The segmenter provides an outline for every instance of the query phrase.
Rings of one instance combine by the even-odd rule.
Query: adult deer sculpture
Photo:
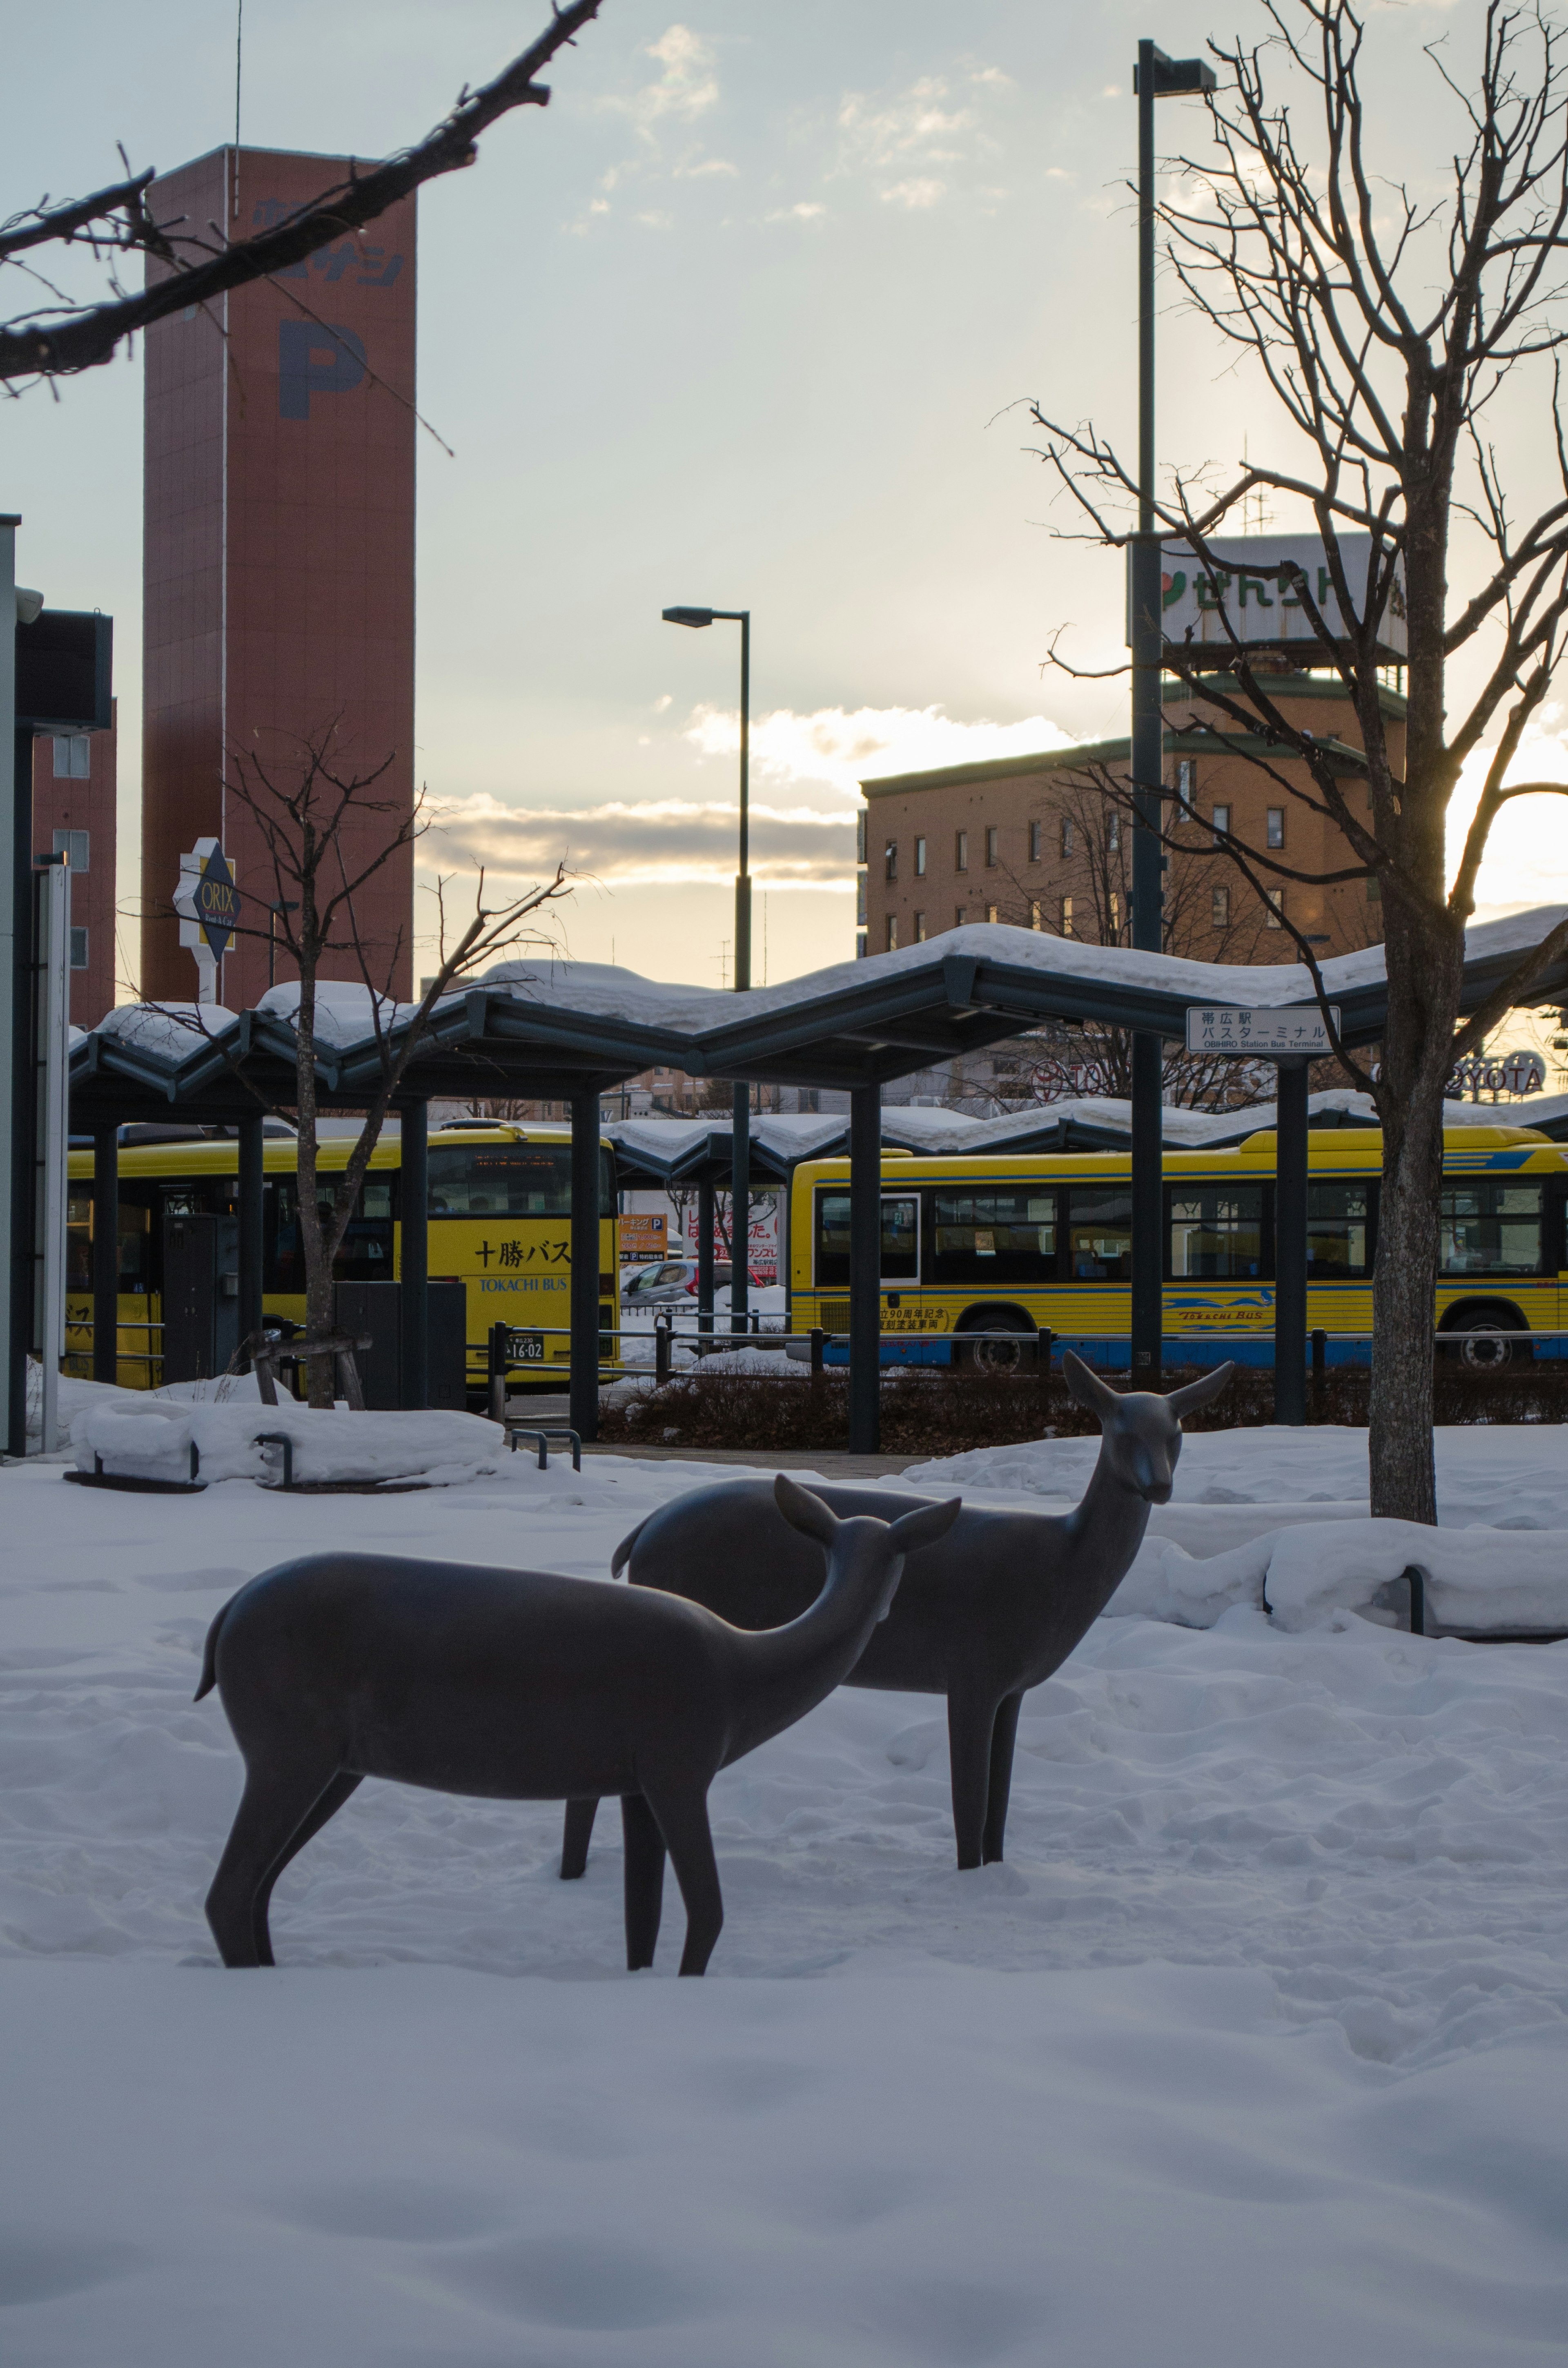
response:
[[[629,1969],[652,1964],[660,1918],[665,1851],[672,1858],[688,1918],[681,1974],[703,1973],[723,1921],[706,1793],[716,1772],[801,1718],[841,1681],[892,1600],[905,1556],[940,1539],[960,1507],[923,1502],[890,1523],[882,1513],[842,1519],[781,1474],[771,1497],[784,1526],[812,1540],[818,1581],[800,1616],[762,1633],[744,1633],[692,1600],[564,1576],[364,1554],[322,1554],[278,1566],[248,1582],[216,1616],[208,1634],[198,1701],[216,1685],[247,1768],[243,1798],[207,1900],[208,1919],[227,1966],[273,1964],[267,1910],[278,1875],[369,1775],[450,1793],[511,1800],[619,1794],[625,1830],[625,1915]]]
[[[960,1870],[1002,1859],[1017,1721],[1024,1693],[1056,1670],[1105,1607],[1142,1545],[1152,1505],[1168,1502],[1182,1441],[1181,1417],[1218,1397],[1234,1372],[1232,1361],[1169,1395],[1117,1393],[1069,1350],[1062,1370],[1073,1396],[1098,1414],[1103,1439],[1096,1468],[1081,1503],[1067,1516],[966,1507],[940,1541],[910,1554],[895,1603],[844,1680],[849,1685],[947,1695],[954,1828]],[[791,1532],[778,1518],[766,1483],[747,1479],[692,1491],[653,1513],[617,1547],[612,1571],[630,1565],[631,1586],[685,1595],[742,1629],[786,1621],[809,1603],[820,1581],[820,1558],[808,1536]],[[931,1500],[891,1491],[825,1487],[816,1493],[838,1515],[904,1516]],[[562,1877],[583,1873],[597,1803],[579,1798],[567,1805]]]

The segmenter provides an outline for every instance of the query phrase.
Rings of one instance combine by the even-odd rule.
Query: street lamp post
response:
[[[716,621],[737,621],[741,627],[738,871],[735,880],[735,989],[745,992],[751,986],[751,883],[749,874],[749,655],[750,612],[674,606],[662,611],[663,620],[694,629],[705,629]],[[731,1267],[731,1332],[743,1333],[747,1329],[749,1312],[749,1084],[735,1082],[733,1099]]]
[[[1204,93],[1216,87],[1214,73],[1202,60],[1171,61],[1149,40],[1140,42],[1133,84],[1138,105],[1139,176],[1139,519],[1131,556],[1131,764],[1134,808],[1131,936],[1134,949],[1158,952],[1163,947],[1161,815],[1163,777],[1161,540],[1155,525],[1154,296],[1155,221],[1153,115],[1157,97]],[[1156,1032],[1138,1031],[1133,1036],[1131,1087],[1131,1351],[1134,1380],[1155,1383],[1163,1361],[1163,1266],[1164,1262],[1162,1040]]]

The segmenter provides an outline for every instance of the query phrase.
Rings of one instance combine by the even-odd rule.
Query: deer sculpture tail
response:
[[[618,1577],[630,1562],[634,1549],[643,1529],[653,1515],[649,1515],[626,1536],[616,1548],[611,1561],[611,1575]]]
[[[233,1598],[220,1610],[210,1626],[205,1641],[200,1680],[193,1700],[199,1702],[211,1691],[216,1682],[215,1656],[221,1631],[233,1602]]]

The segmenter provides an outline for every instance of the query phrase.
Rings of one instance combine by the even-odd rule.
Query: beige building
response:
[[[965,923],[1001,922],[1102,943],[1130,943],[1131,826],[1107,785],[1127,782],[1130,743],[1125,739],[863,781],[858,951],[875,953],[915,943]],[[1165,684],[1165,781],[1198,812],[1179,831],[1185,848],[1170,854],[1165,875],[1165,950],[1199,960],[1253,962],[1300,959],[1284,916],[1326,957],[1381,941],[1377,883],[1362,878],[1324,888],[1258,872],[1258,890],[1215,848],[1216,825],[1264,855],[1310,873],[1346,869],[1353,860],[1339,831],[1292,791],[1316,797],[1305,766],[1270,749],[1261,734],[1244,734],[1174,682]],[[1360,734],[1344,686],[1328,677],[1292,673],[1271,681],[1269,691],[1298,724],[1343,755],[1355,799],[1370,803],[1356,777]],[[1403,768],[1404,700],[1390,689],[1381,698],[1392,765]]]

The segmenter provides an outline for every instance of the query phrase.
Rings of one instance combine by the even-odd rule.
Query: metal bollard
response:
[[[498,1321],[489,1328],[487,1338],[487,1405],[489,1418],[504,1425],[506,1415],[507,1326]]]
[[[824,1351],[827,1335],[821,1327],[813,1327],[810,1335],[811,1346],[810,1369],[813,1376],[820,1376],[824,1369]]]
[[[656,1316],[654,1326],[655,1366],[655,1383],[661,1387],[668,1383],[671,1373],[671,1327],[668,1320]]]
[[[1041,1372],[1049,1378],[1051,1371],[1055,1335],[1049,1327],[1041,1327],[1039,1333],[1039,1356]]]
[[[1311,1335],[1311,1352],[1313,1412],[1321,1415],[1326,1372],[1326,1351],[1328,1336],[1325,1329],[1314,1328]]]

